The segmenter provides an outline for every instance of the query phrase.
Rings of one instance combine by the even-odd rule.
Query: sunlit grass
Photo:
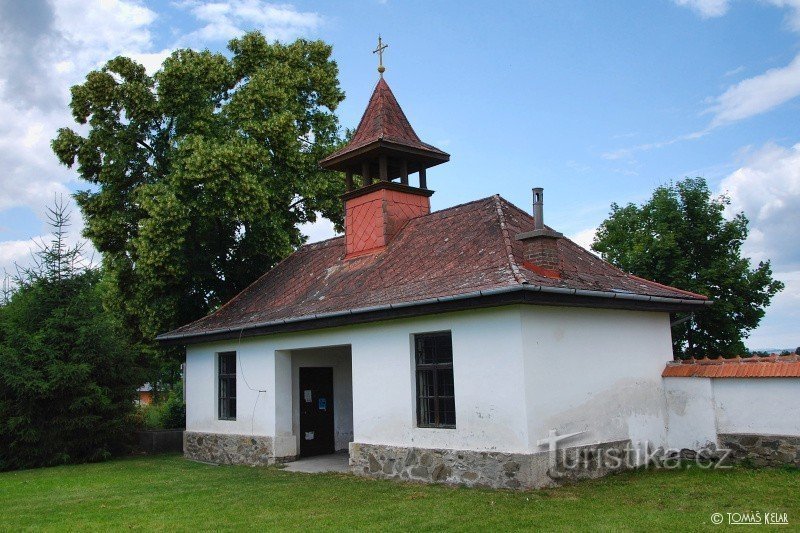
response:
[[[121,529],[194,530],[308,530],[331,529],[413,530],[463,530],[486,531],[530,529],[545,530],[681,530],[718,529],[710,521],[711,513],[756,510],[788,513],[790,525],[800,526],[800,470],[759,470],[740,468],[724,470],[637,471],[555,489],[525,492],[496,491],[369,480],[341,474],[308,475],[285,472],[277,468],[219,467],[191,462],[175,455],[125,459],[105,463],[0,473],[0,530],[39,529],[100,530]]]

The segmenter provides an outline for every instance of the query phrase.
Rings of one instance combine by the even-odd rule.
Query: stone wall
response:
[[[350,469],[357,475],[380,478],[497,488],[524,489],[550,487],[566,482],[599,477],[625,468],[630,462],[624,460],[623,455],[630,452],[628,440],[562,450],[555,455],[555,469],[550,453],[520,454],[500,452],[412,448],[358,443],[350,443]],[[618,466],[608,465],[607,452],[611,450],[623,459]]]
[[[265,436],[254,436],[193,432],[185,431],[183,448],[185,457],[194,460],[218,464],[266,465],[273,463],[273,442],[271,437]]]
[[[772,466],[794,466],[800,468],[800,436],[741,434],[718,434],[719,447],[731,450],[729,461],[747,462],[757,467]]]

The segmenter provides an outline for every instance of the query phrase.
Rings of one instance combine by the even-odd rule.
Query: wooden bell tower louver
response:
[[[385,80],[381,78],[375,88],[366,110],[350,143],[321,161],[321,166],[326,169],[344,172],[346,176],[348,193],[354,190],[353,175],[360,175],[362,179],[362,186],[368,186],[378,181],[397,181],[401,184],[409,185],[409,175],[419,173],[419,188],[427,190],[426,169],[448,161],[451,156],[437,148],[421,141],[410,124]]]
[[[383,77],[382,56],[378,71],[381,75],[355,133],[349,143],[320,162],[323,169],[344,172],[346,179],[346,192],[343,196],[345,208],[346,257],[381,251],[409,219],[430,213],[429,197],[434,193],[427,186],[426,169],[450,160],[450,155],[424,142],[418,137]],[[409,184],[409,175],[418,173],[418,187]],[[354,176],[361,176],[360,185],[356,186]],[[378,53],[386,47],[379,40]]]

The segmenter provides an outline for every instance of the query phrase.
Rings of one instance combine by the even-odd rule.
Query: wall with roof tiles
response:
[[[421,216],[430,212],[430,205],[428,196],[386,189],[379,190],[346,200],[345,223],[346,255],[355,255],[368,252],[386,246],[395,234],[411,219]]]

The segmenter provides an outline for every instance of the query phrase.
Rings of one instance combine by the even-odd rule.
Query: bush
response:
[[[185,415],[186,411],[185,406],[182,383],[178,382],[169,392],[166,399],[154,402],[148,405],[141,405],[138,409],[136,416],[136,426],[144,429],[181,429],[185,428]]]

